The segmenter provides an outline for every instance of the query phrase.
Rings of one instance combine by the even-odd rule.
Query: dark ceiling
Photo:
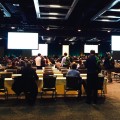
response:
[[[119,25],[120,17],[120,0],[0,0],[0,38],[3,40],[7,39],[7,32],[9,31],[34,32],[39,32],[39,39],[49,43],[54,42],[62,44],[62,43],[66,43],[70,42],[73,43],[81,41],[86,42],[109,42],[110,40],[110,36],[114,34],[119,34],[120,32],[120,23]]]

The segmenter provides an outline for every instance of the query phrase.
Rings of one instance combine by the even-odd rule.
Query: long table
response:
[[[63,95],[64,93],[64,86],[66,83],[66,77],[57,77],[56,80],[56,84],[57,94],[59,95]],[[11,88],[14,81],[13,78],[5,78],[5,86],[8,90],[8,94],[15,94],[13,90]],[[38,85],[38,90],[40,93],[43,83],[42,85],[43,81],[43,77],[39,77],[39,79],[37,83]],[[103,88],[105,93],[107,93],[107,79],[103,76],[99,75],[99,77],[104,77],[104,81]],[[87,78],[86,74],[81,74],[82,79],[86,80]],[[21,74],[13,74],[12,77],[22,76],[21,75]],[[82,90],[84,94],[84,90],[82,86]],[[75,91],[74,93],[76,93]]]

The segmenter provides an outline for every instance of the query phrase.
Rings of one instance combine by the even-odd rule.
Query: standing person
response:
[[[110,84],[112,82],[111,73],[112,69],[114,68],[114,64],[115,64],[114,60],[109,52],[107,53],[106,54],[106,55],[104,63],[104,67],[107,72],[108,83],[109,82]]]
[[[29,104],[34,104],[35,103],[38,91],[37,83],[36,82],[38,79],[38,77],[35,71],[31,66],[31,64],[29,61],[26,66],[26,67],[23,68],[20,72],[22,75],[22,79],[21,79],[23,83],[23,86],[20,87],[23,87],[23,91],[25,94],[26,99]]]
[[[93,50],[90,51],[90,56],[88,57],[86,61],[85,66],[87,69],[87,97],[86,102],[87,104],[91,104],[93,98],[93,103],[96,104],[97,102],[97,86],[98,74],[98,70],[97,57],[95,55],[95,51]]]
[[[68,56],[67,58],[67,53],[64,53],[64,56],[62,57],[61,64],[62,67],[67,67],[69,70],[70,60]]]
[[[35,62],[37,69],[42,69],[41,62],[41,58],[42,60],[41,55],[39,52],[38,55],[35,59]]]

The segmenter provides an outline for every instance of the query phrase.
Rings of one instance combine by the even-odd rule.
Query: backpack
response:
[[[66,57],[66,60],[64,64],[66,65],[70,65],[70,58],[68,57]]]

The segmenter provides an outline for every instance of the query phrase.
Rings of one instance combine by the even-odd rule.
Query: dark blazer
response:
[[[12,86],[13,91],[18,95],[20,95],[21,92],[28,92],[37,93],[38,89],[36,82],[37,79],[38,81],[38,77],[34,69],[30,67],[25,67],[19,72],[23,75],[20,77],[15,78],[14,82]]]
[[[32,91],[32,89],[36,88],[37,90],[36,86],[37,88],[36,83],[37,79],[38,81],[38,77],[34,69],[30,67],[25,67],[19,72],[22,74],[22,78],[24,85],[25,90]]]
[[[87,73],[89,74],[98,73],[98,67],[97,60],[95,55],[90,55],[88,59],[86,61],[85,66],[87,69]]]

